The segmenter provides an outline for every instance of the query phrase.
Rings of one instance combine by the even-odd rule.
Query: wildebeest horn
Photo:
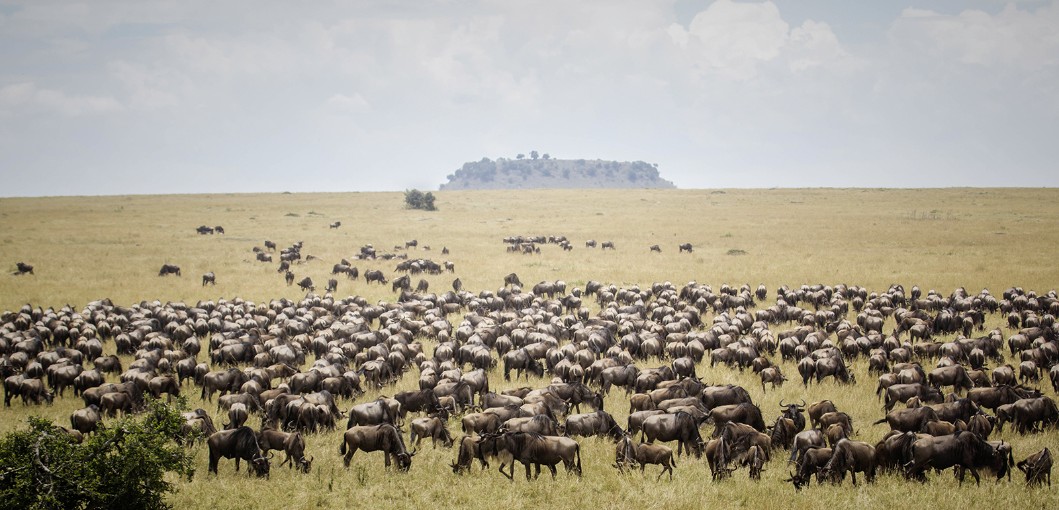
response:
[[[267,459],[272,459],[274,456],[274,452],[269,452]]]
[[[779,404],[781,408],[785,408],[788,406],[784,403],[784,399],[781,399],[780,404]]]
[[[799,407],[805,407],[806,403],[804,400],[805,399],[800,399],[801,403]]]

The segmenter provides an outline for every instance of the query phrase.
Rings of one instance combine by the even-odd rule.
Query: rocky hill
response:
[[[640,161],[628,162],[576,159],[552,159],[546,154],[542,157],[534,157],[513,159],[499,158],[493,161],[486,157],[477,162],[468,162],[454,173],[447,176],[448,181],[440,186],[440,190],[495,189],[530,189],[553,188],[575,189],[580,188],[675,188],[674,183],[661,178],[656,166]]]

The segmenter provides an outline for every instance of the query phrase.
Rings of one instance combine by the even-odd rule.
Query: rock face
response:
[[[466,163],[454,173],[447,176],[448,182],[441,185],[440,190],[490,189],[593,188],[675,188],[674,183],[661,178],[656,167],[643,161],[623,162],[597,160],[523,159],[511,159],[499,158],[495,161],[484,157],[481,161]]]

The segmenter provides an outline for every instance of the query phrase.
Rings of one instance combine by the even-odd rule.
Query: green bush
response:
[[[183,420],[178,411],[159,401],[149,401],[146,412],[138,416],[124,418],[97,432],[80,444],[75,443],[65,430],[40,417],[30,418],[28,430],[12,432],[0,439],[0,508],[39,509],[95,509],[99,508],[148,509],[168,508],[162,497],[174,487],[164,479],[168,471],[191,479],[194,472],[192,452],[176,443]]]
[[[416,189],[414,189],[405,191],[405,199],[406,207],[413,209],[432,211],[436,210],[434,195],[430,192],[424,193]]]

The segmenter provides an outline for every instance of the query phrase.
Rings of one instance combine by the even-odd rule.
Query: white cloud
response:
[[[688,57],[700,74],[739,80],[752,79],[759,75],[761,65],[783,59],[790,70],[795,72],[829,64],[847,55],[828,24],[811,20],[793,28],[783,18],[777,6],[773,2],[753,3],[736,3],[729,0],[718,0],[696,15],[686,29],[678,25],[671,25],[666,30],[674,44],[688,53]]]
[[[115,98],[103,96],[72,95],[56,90],[41,88],[30,82],[11,84],[0,89],[0,107],[5,110],[26,109],[58,113],[65,116],[75,116],[101,114],[123,110],[121,105]]]
[[[953,16],[922,9],[905,9],[890,31],[891,40],[911,53],[923,53],[935,59],[989,67],[1012,68],[1033,72],[1059,64],[1059,6],[1051,4],[1032,10],[1024,10],[1008,3],[1002,11],[994,15],[978,10],[967,10]]]
[[[326,102],[327,106],[333,110],[340,113],[351,114],[363,113],[370,109],[370,105],[364,97],[359,93],[355,93],[351,96],[342,94],[335,94],[328,98]]]

